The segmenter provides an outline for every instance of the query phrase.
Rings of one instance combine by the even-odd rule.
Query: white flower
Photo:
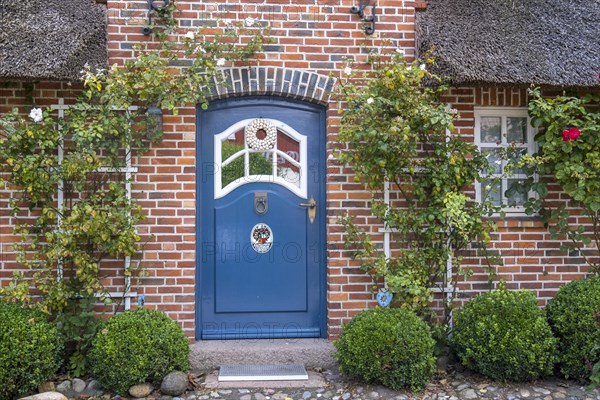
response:
[[[191,31],[189,31],[185,34],[185,38],[192,40],[195,38],[195,33]]]
[[[227,18],[223,20],[224,24],[227,26],[233,25],[232,24],[232,20],[229,18]]]
[[[490,186],[489,184],[485,186],[485,188],[488,192],[491,188],[491,184]]]
[[[197,52],[204,54],[206,53],[206,50],[201,46],[199,46],[194,49],[194,54],[199,53]]]
[[[42,121],[43,119],[43,114],[41,109],[39,108],[33,108],[30,113],[29,116],[34,122],[38,123]]]
[[[397,47],[396,52],[399,54],[404,56],[405,55],[405,51],[403,49],[399,48],[398,49]]]
[[[347,75],[350,75],[352,72],[352,68],[350,66],[346,66],[344,69],[344,73]]]
[[[413,70],[412,69],[412,66],[408,66],[407,69],[409,71]]]
[[[224,66],[225,64],[225,59],[223,58],[219,58],[216,63],[217,66]]]
[[[495,162],[495,164],[499,165],[503,162],[501,160],[497,160],[493,162]]]
[[[425,70],[426,69],[426,65],[424,64],[422,64],[418,67],[422,70]]]
[[[247,17],[245,20],[245,25],[250,27],[254,25],[256,21],[255,20],[255,19],[251,17]]]
[[[366,100],[367,104],[372,104],[374,101],[375,100],[371,97],[370,97]]]

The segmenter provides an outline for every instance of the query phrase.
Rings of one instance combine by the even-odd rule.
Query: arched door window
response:
[[[259,118],[241,120],[215,136],[215,161],[216,165],[215,188],[215,198],[221,198],[242,185],[255,182],[267,182],[279,184],[302,198],[307,198],[307,171],[306,136],[299,133],[288,125],[275,119]]]

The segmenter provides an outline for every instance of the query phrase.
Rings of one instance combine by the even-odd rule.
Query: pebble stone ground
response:
[[[325,399],[338,400],[410,400],[414,399],[427,400],[457,400],[492,399],[515,400],[519,399],[534,400],[600,400],[600,390],[586,391],[586,387],[572,381],[551,378],[532,383],[510,384],[499,384],[478,375],[465,371],[453,371],[439,375],[435,381],[427,386],[422,392],[414,393],[403,391],[393,391],[380,386],[366,386],[345,379],[334,371],[323,371],[322,374],[325,379],[325,383],[322,387],[314,388],[255,388],[211,389],[199,387],[195,392],[191,392],[179,398],[163,396],[155,400],[321,400]]]

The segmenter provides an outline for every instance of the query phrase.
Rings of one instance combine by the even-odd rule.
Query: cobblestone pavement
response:
[[[444,373],[440,375],[420,393],[413,393],[406,391],[392,391],[383,387],[362,385],[345,379],[335,372],[329,371],[322,372],[324,379],[323,387],[309,388],[232,388],[210,389],[200,386],[195,392],[191,392],[179,398],[161,397],[156,400],[320,400],[326,399],[337,400],[353,400],[357,399],[372,400],[398,400],[419,399],[423,400],[494,399],[515,400],[519,399],[536,400],[600,400],[600,390],[586,391],[585,387],[575,382],[551,378],[532,383],[512,384],[499,384],[478,375],[467,372],[456,372]]]

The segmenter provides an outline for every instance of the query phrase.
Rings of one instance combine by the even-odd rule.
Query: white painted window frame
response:
[[[510,117],[527,118],[527,143],[519,147],[527,148],[528,153],[533,155],[537,150],[537,146],[535,140],[536,129],[531,126],[531,120],[528,114],[526,107],[474,107],[474,141],[478,148],[487,147],[485,148],[493,147],[493,143],[482,143],[480,139],[481,137],[481,117],[501,117],[501,143],[495,146],[499,148],[508,146],[506,129],[507,125],[506,119]],[[524,206],[504,206],[502,210],[508,216],[527,216]],[[477,182],[475,187],[476,191],[476,200],[481,203],[482,199],[481,183]],[[507,179],[502,179],[502,191],[501,196],[503,205],[507,200],[504,193],[507,188]],[[508,161],[502,160],[501,171],[503,171]],[[514,175],[511,179],[525,178],[525,176]],[[528,198],[534,197],[536,193],[530,192]]]
[[[275,155],[271,158],[273,162],[273,173],[270,175],[250,175],[249,168],[250,154],[257,151],[251,150],[244,140],[244,149],[243,149],[232,155],[225,160],[222,159],[222,142],[249,124],[253,119],[245,119],[234,124],[214,137],[214,159],[215,165],[214,194],[215,199],[222,198],[237,188],[249,183],[261,182],[276,183],[286,188],[303,199],[307,199],[307,174],[308,170],[307,147],[307,137],[301,134],[288,125],[278,120],[272,119],[266,119],[270,122],[280,131],[299,143],[299,161],[297,161],[284,152],[278,149],[276,144],[272,150],[262,151],[258,151],[260,153],[270,153]],[[244,177],[237,179],[226,186],[222,187],[222,168],[241,156],[244,156]],[[297,186],[281,177],[277,173],[277,160],[280,156],[300,169],[300,185]]]

